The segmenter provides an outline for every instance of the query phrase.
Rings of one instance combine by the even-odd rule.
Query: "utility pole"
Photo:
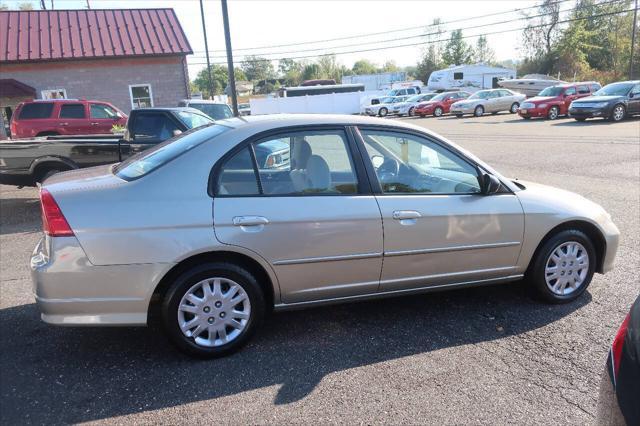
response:
[[[203,31],[204,37],[204,41],[206,56],[207,67],[208,83],[210,95],[211,99],[213,99],[214,91],[213,82],[211,73],[209,51],[208,46],[207,35],[206,31],[205,18],[203,4],[203,0],[200,0],[200,5],[202,24]]]
[[[237,99],[233,60],[229,26],[227,4],[227,0],[221,0],[225,37],[226,51],[227,55],[228,73],[230,93],[231,97],[234,116],[239,116]]]
[[[638,0],[635,0],[634,15],[632,32],[631,49],[630,59],[629,72],[629,79],[632,80],[634,76],[634,67],[633,69],[634,61],[635,40],[636,38],[637,18],[638,4]]]
[[[47,9],[46,7],[45,0],[41,0],[41,8],[42,10],[46,10]]]
[[[91,10],[89,9],[91,9],[90,0],[86,0],[86,5],[87,9]]]

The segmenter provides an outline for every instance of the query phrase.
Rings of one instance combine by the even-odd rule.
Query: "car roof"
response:
[[[228,104],[221,102],[211,100],[195,99],[184,99],[180,102],[184,102],[190,104],[194,104],[198,103],[199,104],[210,104],[227,105],[228,107]]]
[[[142,108],[137,108],[131,111],[161,111],[178,112],[183,111],[201,114],[204,114],[199,110],[194,108],[188,107],[146,107]]]

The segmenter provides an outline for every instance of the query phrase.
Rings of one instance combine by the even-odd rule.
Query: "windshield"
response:
[[[444,98],[450,94],[447,93],[442,93],[437,95],[430,99],[433,101],[440,101],[444,100]]]
[[[421,100],[421,98],[425,95],[415,95],[410,97],[405,101],[410,102],[417,102]],[[426,101],[426,98],[425,99]]]
[[[564,92],[565,88],[556,86],[551,86],[553,87],[548,87],[543,90],[539,92],[538,96],[558,96],[562,94]]]
[[[492,92],[486,91],[480,91],[466,98],[470,100],[475,99],[486,99],[490,96],[488,95]]]
[[[228,105],[224,104],[197,103],[190,103],[189,107],[195,108],[203,112],[215,120],[220,120],[233,117],[231,109]]]
[[[127,181],[133,180],[141,177],[169,162],[199,145],[204,142],[228,130],[229,128],[219,125],[212,124],[208,127],[197,130],[193,129],[159,144],[154,147],[133,156],[116,166],[114,170],[115,175]]]
[[[624,96],[628,94],[634,85],[634,83],[612,83],[602,88],[593,94],[596,96]]]
[[[187,127],[189,129],[195,128],[213,123],[213,121],[208,117],[204,115],[199,114],[195,114],[187,111],[181,111],[177,114],[179,118]]]

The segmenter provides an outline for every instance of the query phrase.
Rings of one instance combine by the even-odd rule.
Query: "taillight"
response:
[[[628,327],[630,317],[629,313],[624,320],[617,333],[612,344],[612,348],[613,368],[614,377],[617,377],[621,358]]]
[[[52,195],[45,189],[41,189],[40,194],[43,228],[44,233],[52,237],[73,236],[74,234],[58,205]]]

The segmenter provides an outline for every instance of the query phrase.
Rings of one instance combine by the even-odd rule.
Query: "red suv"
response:
[[[568,115],[568,108],[573,100],[588,96],[600,89],[601,85],[596,82],[581,82],[577,83],[564,84],[548,87],[543,90],[536,96],[526,100],[519,107],[518,114],[525,119],[529,119],[533,117],[543,117],[552,120],[557,118],[561,115]]]
[[[469,97],[471,94],[463,91],[458,91],[454,92],[445,92],[441,93],[427,101],[419,104],[414,111],[415,115],[419,115],[421,118],[427,115],[431,115],[438,117],[444,114],[449,113],[450,107],[453,103],[463,100]]]
[[[126,126],[127,116],[108,102],[65,99],[59,100],[35,100],[23,102],[18,105],[12,117],[10,128],[12,138],[24,138],[40,136],[61,135],[110,134],[113,125]]]

